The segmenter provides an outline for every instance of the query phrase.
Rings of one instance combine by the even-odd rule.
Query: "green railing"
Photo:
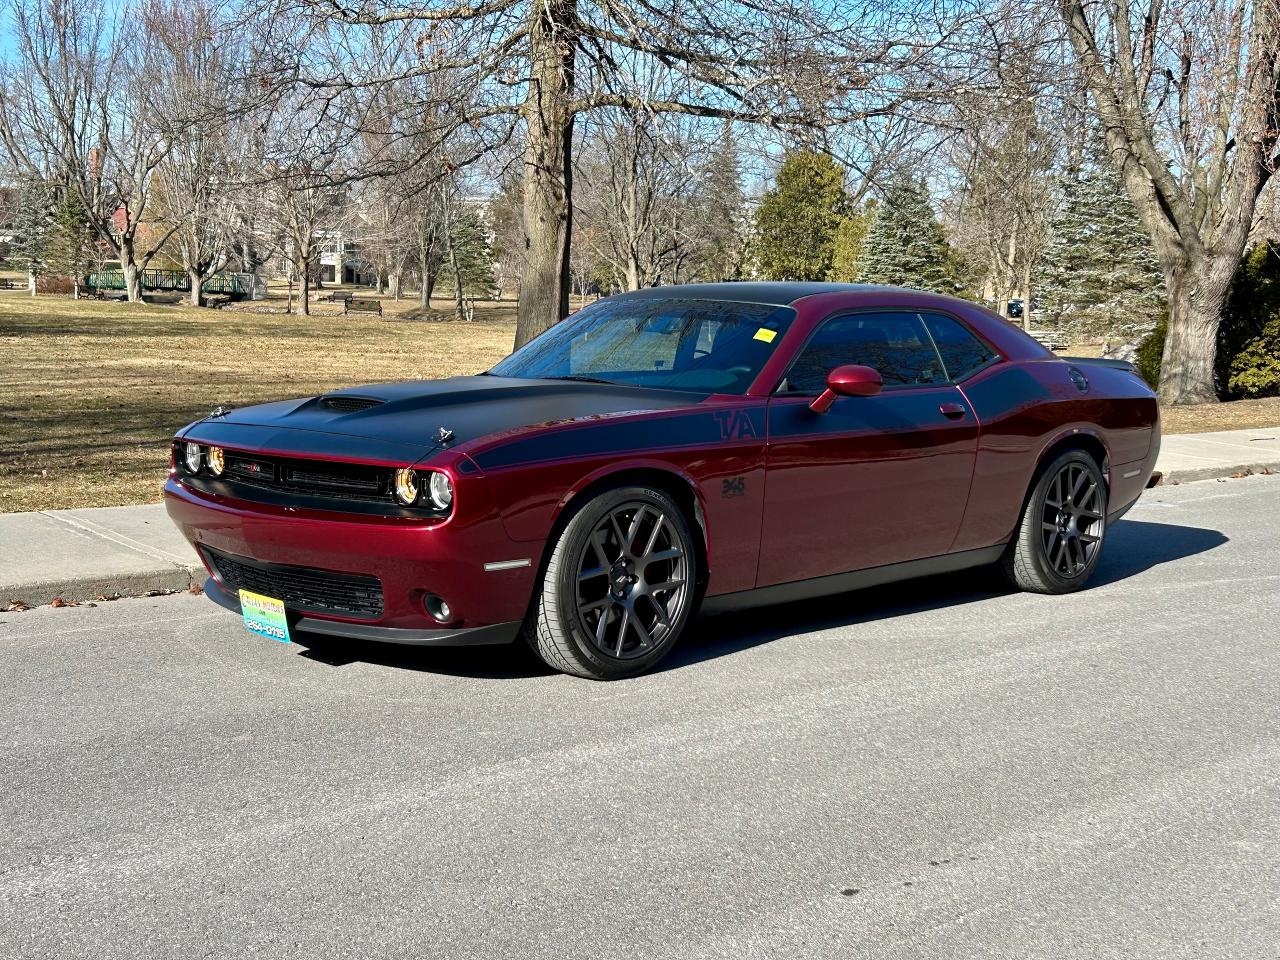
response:
[[[155,269],[142,271],[141,282],[143,290],[154,291],[190,291],[190,276],[184,271]],[[244,296],[253,296],[252,279],[246,275],[219,273],[207,278],[201,285],[202,293],[221,293]],[[95,288],[121,290],[126,288],[123,270],[106,270],[88,276],[89,284]]]

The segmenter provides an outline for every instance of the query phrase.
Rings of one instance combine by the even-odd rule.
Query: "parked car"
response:
[[[584,677],[617,679],[650,669],[671,651],[697,613],[809,598],[921,575],[993,564],[1022,589],[1055,595],[1082,588],[1097,565],[1108,527],[1136,501],[1151,477],[1160,442],[1156,397],[1128,364],[1061,359],[983,307],[948,297],[899,289],[811,283],[732,283],[649,289],[603,299],[581,310],[478,376],[365,386],[213,414],[177,432],[165,494],[168,511],[208,566],[207,596],[242,615],[250,629],[285,640],[298,630],[408,644],[499,644],[522,638],[553,668]]]

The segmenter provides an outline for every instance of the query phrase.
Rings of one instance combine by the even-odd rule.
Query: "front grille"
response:
[[[227,450],[225,476],[229,481],[279,491],[382,503],[394,503],[391,485],[392,471],[388,468],[324,461],[316,461],[245,454]]]
[[[380,405],[383,401],[375,399],[355,396],[337,395],[324,397],[322,402],[324,406],[337,412],[354,412]]]
[[[383,594],[381,582],[374,577],[333,572],[303,567],[267,564],[202,547],[202,549],[222,584],[233,592],[244,589],[283,601],[287,609],[366,619],[378,619],[383,613]]]

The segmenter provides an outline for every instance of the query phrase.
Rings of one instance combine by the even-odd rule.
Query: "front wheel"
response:
[[[1003,569],[1009,580],[1023,590],[1047,594],[1060,594],[1074,591],[1083,587],[1099,561],[1105,533],[1108,491],[1101,470],[1092,457],[1080,450],[1070,450],[1057,457],[1040,476],[1028,499],[1018,531],[1003,555]]]
[[[617,679],[642,673],[663,658],[677,641],[693,612],[698,559],[687,521],[678,505],[663,491],[645,487],[624,487],[604,492],[583,506],[562,530],[549,560],[527,636],[533,649],[549,666],[566,673],[594,679]]]

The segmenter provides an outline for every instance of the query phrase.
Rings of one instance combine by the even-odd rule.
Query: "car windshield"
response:
[[[585,380],[710,393],[745,394],[796,314],[791,308],[764,304],[691,299],[619,298],[602,300],[575,313],[515,352],[488,371],[493,375],[516,378]]]

